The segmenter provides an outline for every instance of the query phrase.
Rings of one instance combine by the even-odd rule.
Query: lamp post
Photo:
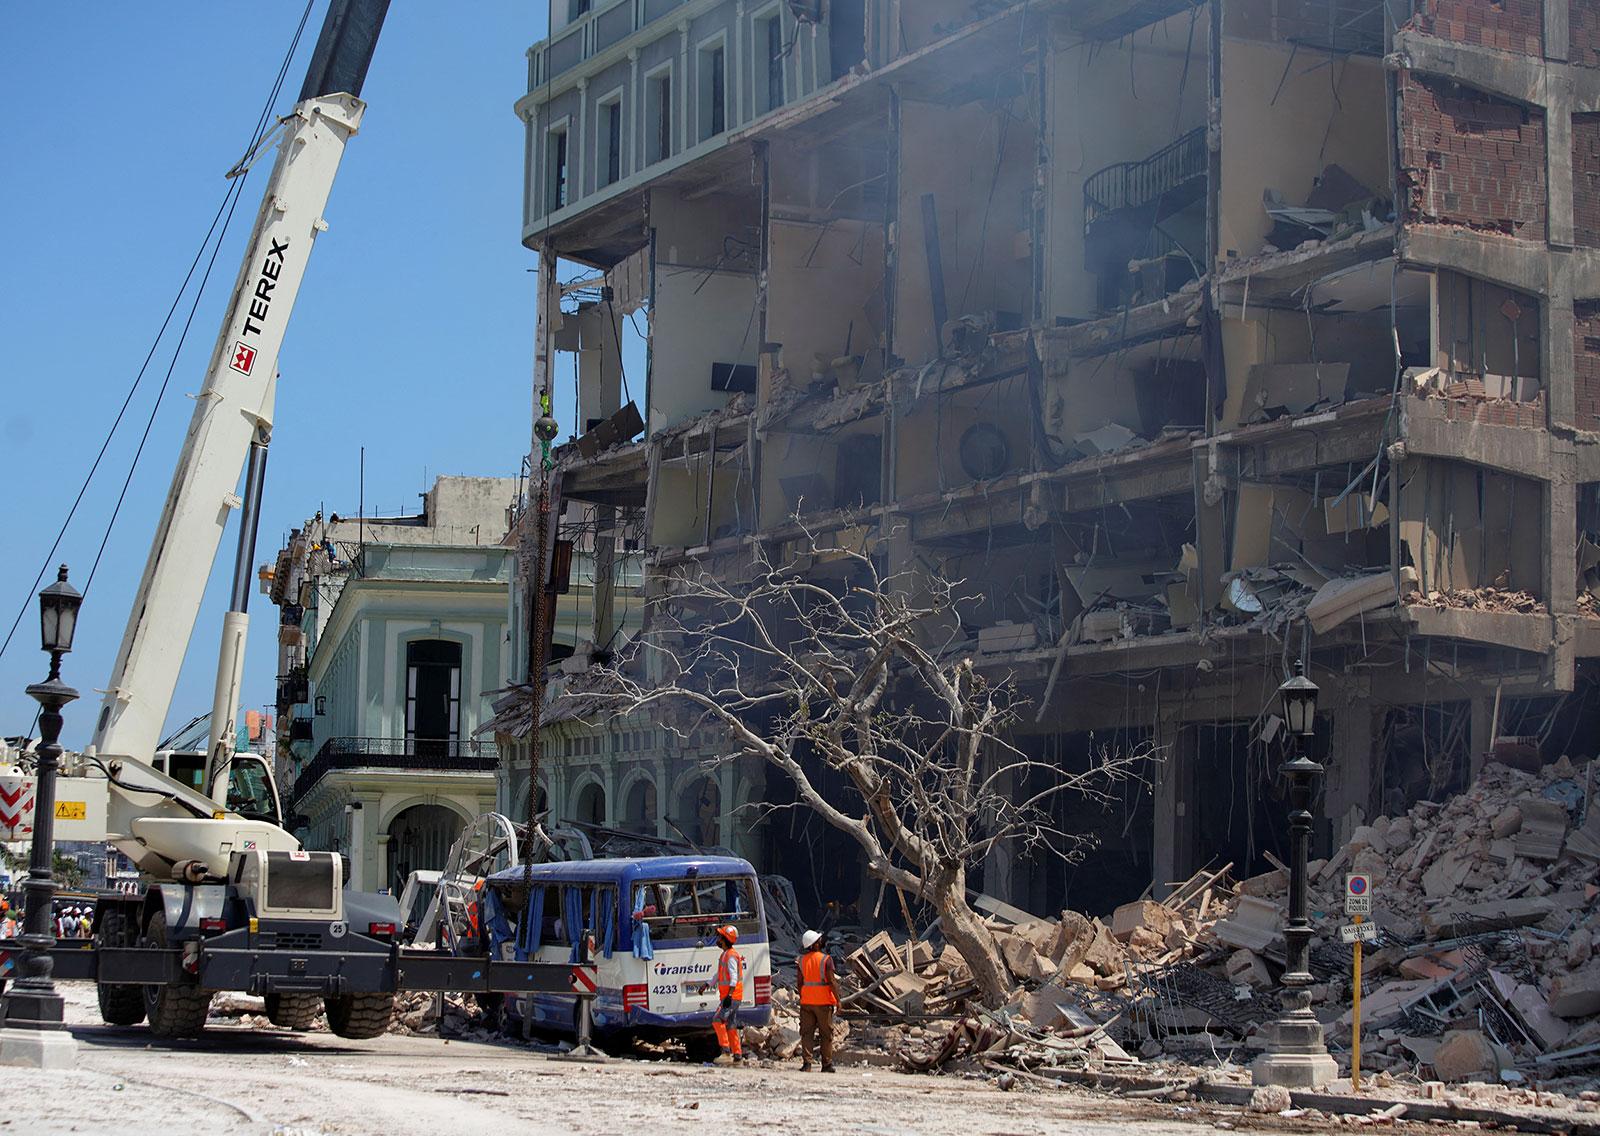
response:
[[[1254,1083],[1316,1089],[1338,1077],[1337,1064],[1327,1051],[1321,1026],[1310,1010],[1310,988],[1314,980],[1309,970],[1311,928],[1308,916],[1307,864],[1312,823],[1310,808],[1315,780],[1324,769],[1303,751],[1314,734],[1318,687],[1305,676],[1303,662],[1296,661],[1295,674],[1279,688],[1292,758],[1282,768],[1288,777],[1291,809],[1289,817],[1290,849],[1289,912],[1284,932],[1287,966],[1281,978],[1283,1015],[1268,1026],[1268,1047],[1252,1066]]]
[[[60,658],[71,650],[82,595],[67,581],[68,569],[62,565],[56,581],[40,592],[41,644],[52,660],[46,681],[28,686],[26,692],[40,704],[34,821],[28,877],[25,886],[24,953],[18,968],[19,978],[0,1003],[0,1064],[50,1068],[70,1067],[75,1064],[75,1043],[63,1026],[63,1002],[52,981],[53,905],[55,890],[52,868],[56,778],[62,747],[57,743],[63,723],[61,709],[80,695],[60,679]]]

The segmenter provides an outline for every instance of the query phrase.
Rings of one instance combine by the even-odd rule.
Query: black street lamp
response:
[[[1283,1015],[1268,1026],[1268,1047],[1253,1065],[1253,1082],[1314,1089],[1338,1077],[1337,1065],[1325,1047],[1322,1027],[1310,1010],[1310,988],[1314,981],[1308,966],[1312,931],[1308,915],[1308,853],[1313,819],[1310,809],[1316,780],[1324,768],[1303,751],[1314,734],[1318,687],[1304,675],[1304,662],[1296,661],[1295,674],[1279,687],[1291,756],[1282,769],[1289,779],[1290,810],[1289,821],[1290,845],[1289,913],[1285,928],[1286,968],[1281,978]]]
[[[20,938],[24,951],[18,967],[18,979],[0,1003],[0,1063],[51,1067],[74,1062],[74,1043],[63,1027],[63,1002],[52,981],[53,905],[55,887],[52,871],[56,778],[62,748],[58,743],[63,721],[61,709],[80,695],[60,679],[60,658],[71,650],[82,595],[67,581],[68,569],[62,565],[56,581],[40,592],[41,646],[52,658],[47,680],[28,686],[26,692],[40,704],[35,797],[35,817],[25,898],[24,931]]]

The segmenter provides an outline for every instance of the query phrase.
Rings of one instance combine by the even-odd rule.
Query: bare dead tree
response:
[[[925,899],[939,914],[944,935],[962,954],[987,1005],[1000,1005],[1013,986],[995,935],[968,903],[967,871],[1002,845],[1037,854],[1079,857],[1091,839],[1062,830],[1050,806],[1064,793],[1108,802],[1118,782],[1138,776],[1152,752],[1101,749],[1072,771],[1028,756],[1009,738],[1022,702],[1010,679],[986,679],[950,631],[929,633],[933,627],[959,628],[958,615],[973,602],[959,583],[921,572],[882,575],[874,557],[861,549],[824,546],[808,533],[797,562],[779,565],[759,550],[742,580],[724,580],[692,569],[659,579],[646,630],[636,644],[643,667],[618,662],[605,675],[626,712],[654,707],[668,726],[687,709],[694,726],[720,725],[734,746],[720,761],[753,754],[788,776],[800,802],[856,842],[873,877]],[[813,774],[823,768],[841,775],[854,793],[825,795]]]

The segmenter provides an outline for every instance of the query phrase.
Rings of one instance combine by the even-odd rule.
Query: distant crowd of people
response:
[[[55,909],[52,928],[56,939],[86,939],[92,937],[93,919],[93,906],[85,904],[58,904]],[[0,895],[0,939],[16,938],[24,933],[23,912],[5,897]]]

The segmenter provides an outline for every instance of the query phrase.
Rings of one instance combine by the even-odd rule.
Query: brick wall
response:
[[[1407,70],[1401,80],[1401,181],[1406,223],[1441,223],[1509,234],[1526,240],[1544,241],[1546,216],[1544,117],[1542,111],[1495,98],[1445,80],[1419,76]]]
[[[1581,114],[1574,116],[1572,125],[1573,147],[1572,161],[1575,238],[1578,245],[1600,248],[1600,114]]]
[[[1457,42],[1490,47],[1535,56],[1543,56],[1543,0],[1419,0],[1417,13],[1412,22],[1420,31]],[[1570,0],[1574,10],[1585,5],[1593,5],[1594,0]]]
[[[1581,301],[1575,305],[1574,341],[1575,359],[1575,426],[1585,430],[1600,430],[1600,301]]]
[[[1569,0],[1569,59],[1574,63],[1591,67],[1600,67],[1600,6],[1593,0]]]

